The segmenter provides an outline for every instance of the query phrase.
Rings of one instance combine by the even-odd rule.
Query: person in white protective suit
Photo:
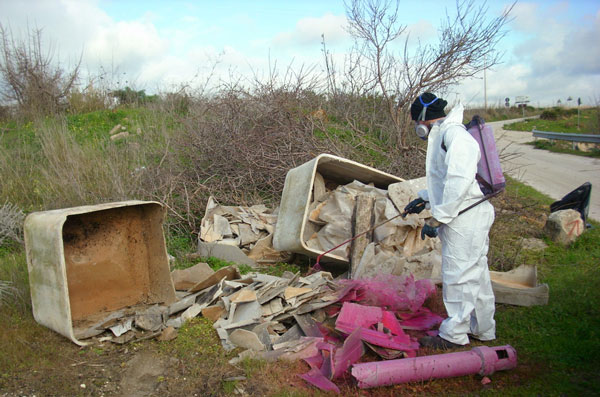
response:
[[[458,347],[469,343],[469,335],[481,341],[495,340],[495,301],[488,269],[487,256],[489,245],[488,234],[494,220],[494,208],[487,200],[459,215],[460,211],[479,201],[484,196],[475,178],[480,154],[479,145],[462,124],[464,107],[459,103],[447,115],[443,112],[447,102],[430,93],[424,93],[415,100],[411,107],[411,117],[416,123],[416,134],[428,141],[426,164],[427,189],[419,192],[418,197],[405,207],[406,213],[418,213],[427,208],[431,210],[432,218],[425,225],[421,234],[421,238],[439,236],[442,243],[442,269],[443,299],[448,315],[439,328],[439,336],[422,338],[418,341],[425,346],[444,349]]]

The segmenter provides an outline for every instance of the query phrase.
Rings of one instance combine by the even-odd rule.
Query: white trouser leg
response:
[[[460,216],[449,225],[445,225],[440,228],[440,238],[442,242],[442,271],[443,293],[444,303],[449,317],[442,322],[439,331],[439,336],[453,343],[463,345],[469,343],[467,333],[472,332],[483,339],[495,337],[495,324],[493,317],[495,309],[487,265],[488,233],[493,221],[493,208],[487,207],[477,208]]]
[[[481,273],[479,293],[475,302],[475,309],[471,316],[470,327],[470,331],[473,336],[482,341],[487,341],[495,339],[495,322],[494,318],[495,310],[495,297],[492,288],[487,261],[487,256],[483,256],[480,260],[478,265],[483,269]]]

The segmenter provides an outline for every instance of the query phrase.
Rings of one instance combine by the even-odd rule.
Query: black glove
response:
[[[421,232],[421,239],[425,241],[425,236],[427,236],[431,238],[434,238],[438,236],[438,229],[435,227],[425,224],[422,229]]]
[[[408,214],[412,214],[413,213],[418,214],[424,210],[426,205],[426,201],[421,198],[417,198],[409,203],[404,209],[404,212]]]

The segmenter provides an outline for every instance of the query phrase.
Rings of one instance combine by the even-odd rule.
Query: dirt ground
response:
[[[168,342],[150,340],[122,345],[117,345],[107,342],[80,347],[54,332],[39,325],[30,317],[18,320],[16,315],[2,313],[1,318],[5,331],[0,338],[1,346],[10,346],[0,359],[2,371],[0,378],[0,396],[219,396],[230,395],[253,396],[288,396],[327,395],[310,386],[297,376],[310,368],[303,362],[267,362],[247,359],[234,367],[226,362],[237,353],[226,354],[207,320],[198,319],[180,330],[178,338]],[[350,376],[336,382],[345,396],[387,396],[425,394],[475,394],[488,389],[502,389],[508,385],[516,387],[540,369],[521,362],[516,370],[498,373],[489,377],[492,382],[485,384],[479,375],[363,390],[356,387]],[[443,310],[440,293],[426,304],[433,310]],[[378,360],[377,357],[367,354],[362,361]],[[434,354],[440,352],[422,351],[419,354]]]

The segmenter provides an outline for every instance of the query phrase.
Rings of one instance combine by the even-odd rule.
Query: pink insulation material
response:
[[[361,338],[361,329],[356,329],[353,333],[348,336],[341,347],[324,342],[318,343],[319,354],[305,359],[311,368],[307,373],[299,375],[304,380],[322,390],[327,391],[333,391],[339,394],[339,389],[331,380],[341,377],[354,364],[359,361],[364,353],[364,347]]]
[[[411,276],[382,275],[371,278],[337,281],[339,287],[333,294],[333,303],[323,309],[329,318],[336,318],[334,330],[320,323],[319,328],[323,334],[323,340],[314,345],[318,352],[304,359],[311,369],[300,377],[320,390],[339,392],[339,388],[332,382],[349,372],[349,368],[357,368],[359,360],[365,354],[365,345],[381,357],[389,361],[402,357],[406,359],[416,358],[419,345],[415,336],[408,335],[405,330],[423,331],[428,332],[440,324],[443,318],[422,306],[427,299],[435,293],[435,286],[431,280],[416,280]]]
[[[383,311],[382,320],[381,320],[384,327],[389,330],[392,334],[397,335],[404,335],[404,332],[396,316],[393,312],[387,311]]]
[[[380,307],[372,306],[366,306],[349,302],[344,302],[341,310],[336,321],[367,328],[382,321],[383,316],[383,312]]]
[[[435,293],[435,285],[431,280],[426,279],[415,281],[413,276],[378,275],[374,277],[355,280],[349,280],[339,281],[345,286],[351,285],[358,291],[356,295],[365,297],[361,300],[355,299],[366,304],[386,308],[393,311],[409,311],[416,312],[423,304],[428,297]]]
[[[364,347],[361,338],[361,330],[357,329],[346,339],[342,347],[336,350],[334,354],[332,379],[334,379],[343,375],[351,365],[359,361],[364,353]]]
[[[431,329],[436,326],[438,326],[442,322],[444,318],[432,312],[426,308],[420,308],[418,312],[412,313],[401,314],[401,318],[404,318],[404,320],[400,322],[400,326],[405,329],[426,331]]]
[[[335,392],[339,394],[340,390],[333,382],[323,375],[319,369],[312,369],[307,373],[298,375],[303,379],[314,386],[322,390],[327,391],[331,391]]]

